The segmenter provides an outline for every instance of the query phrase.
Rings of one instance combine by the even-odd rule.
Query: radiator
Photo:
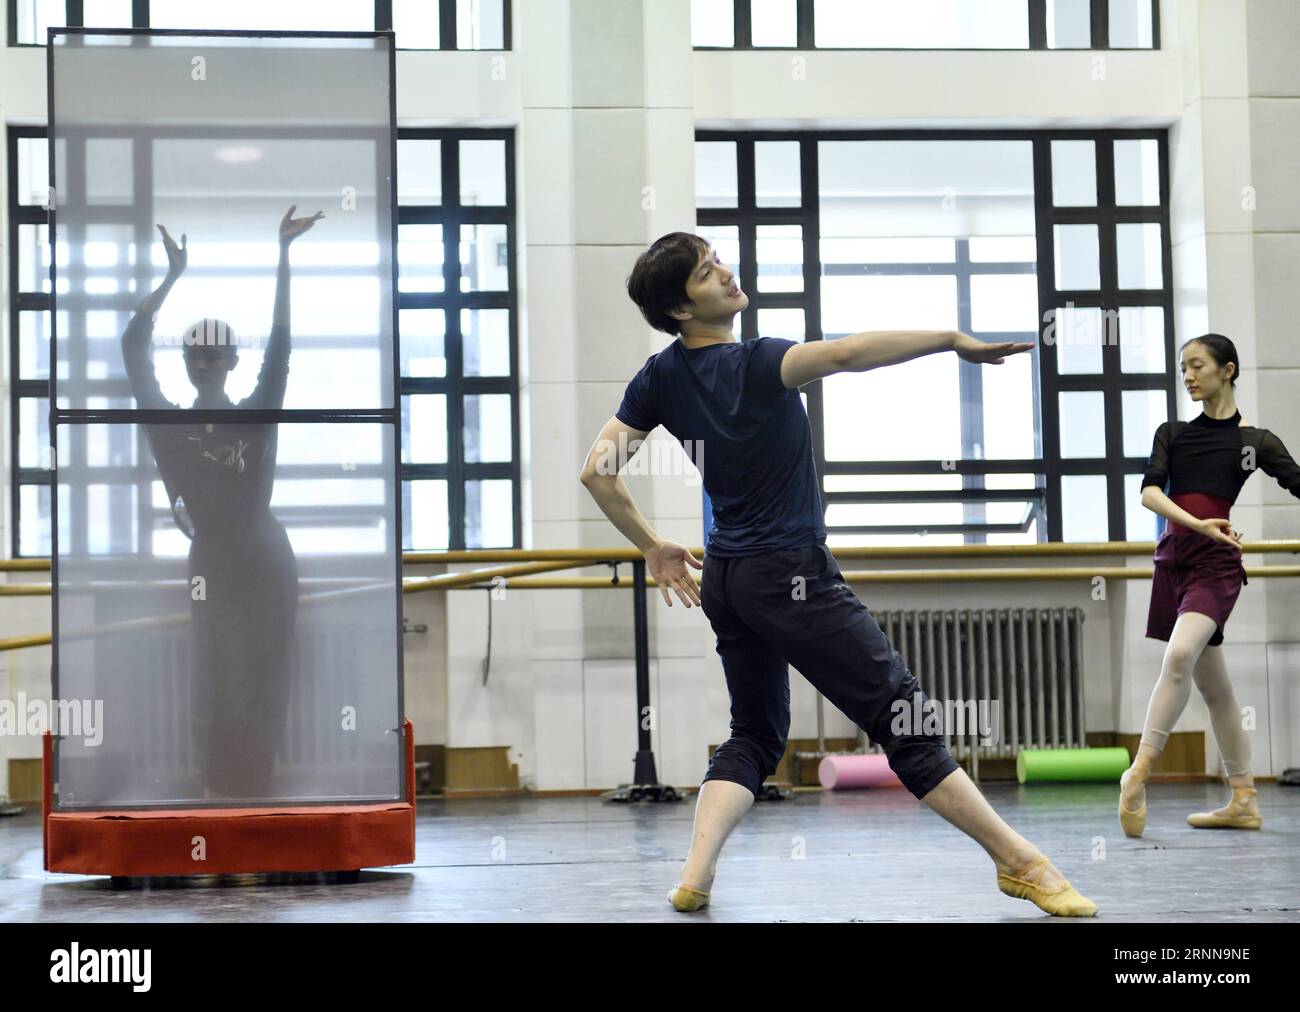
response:
[[[1082,655],[1082,608],[1053,608],[1041,609],[943,610],[905,610],[872,612],[875,619],[918,680],[926,695],[937,702],[976,702],[976,718],[981,700],[989,711],[989,722],[967,720],[964,734],[945,719],[943,731],[948,748],[960,759],[1014,758],[1021,749],[1084,747],[1086,743]],[[981,744],[981,729],[991,726],[993,718],[998,722],[993,744]]]

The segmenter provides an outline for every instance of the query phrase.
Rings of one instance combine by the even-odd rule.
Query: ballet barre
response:
[[[1116,556],[1152,556],[1155,542],[1052,542],[1018,545],[981,545],[850,546],[837,548],[832,551],[837,559],[1004,558],[1034,558]],[[633,546],[606,548],[485,549],[403,552],[403,564],[407,566],[467,563],[583,561],[590,565],[618,562],[635,562],[643,557]],[[1243,543],[1243,554],[1300,553],[1300,540],[1260,540]],[[0,559],[0,572],[44,572],[50,569],[49,557],[31,557],[19,559]],[[694,546],[689,549],[698,559],[704,555],[704,547]]]

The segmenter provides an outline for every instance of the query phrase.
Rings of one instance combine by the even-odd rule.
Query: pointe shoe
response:
[[[1123,791],[1128,779],[1135,771],[1137,767],[1130,767],[1120,778],[1121,793],[1118,805],[1119,820],[1126,836],[1133,837],[1141,837],[1143,833],[1147,816],[1147,803],[1144,795],[1141,805],[1135,810],[1125,809],[1123,802]],[[1147,779],[1144,774],[1143,781]]]
[[[1045,856],[1032,861],[1016,875],[999,872],[997,878],[998,890],[1009,896],[1029,900],[1046,912],[1055,916],[1072,917],[1094,917],[1098,911],[1097,904],[1083,896],[1063,877],[1062,883],[1055,891],[1047,892],[1037,884],[1022,877],[1038,866],[1049,862]]]
[[[678,883],[668,894],[668,899],[671,905],[679,912],[691,912],[699,910],[707,906],[709,902],[709,892],[700,890]]]
[[[1254,800],[1257,793],[1254,788],[1233,788],[1233,796],[1231,801],[1221,809],[1211,812],[1194,813],[1188,816],[1188,824],[1195,828],[1220,828],[1258,830],[1262,828],[1262,820]]]

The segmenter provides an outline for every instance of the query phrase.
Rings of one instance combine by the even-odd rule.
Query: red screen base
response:
[[[44,865],[47,871],[120,877],[171,876],[271,872],[348,871],[413,862],[415,850],[415,785],[413,725],[404,720],[407,799],[403,802],[296,807],[174,809],[166,810],[128,809],[77,813],[53,811],[52,742],[48,732],[44,740]]]

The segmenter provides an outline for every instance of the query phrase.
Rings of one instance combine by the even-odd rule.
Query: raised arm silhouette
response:
[[[274,799],[273,767],[282,738],[293,675],[298,588],[297,564],[285,529],[271,512],[278,430],[274,422],[240,420],[241,410],[283,408],[290,356],[289,245],[324,215],[293,218],[294,204],[278,224],[279,258],[271,332],[254,392],[236,404],[226,395],[226,384],[240,357],[233,329],[220,318],[205,318],[190,325],[183,334],[183,353],[189,379],[197,391],[191,410],[230,409],[232,421],[193,420],[191,412],[165,399],[150,357],[155,316],[189,262],[186,234],[178,245],[162,224],[158,225],[170,265],[163,283],[140,303],[122,336],[124,362],[138,408],[174,412],[174,416],[149,421],[146,428],[176,524],[190,540],[189,558],[196,798],[229,801],[261,801]]]

